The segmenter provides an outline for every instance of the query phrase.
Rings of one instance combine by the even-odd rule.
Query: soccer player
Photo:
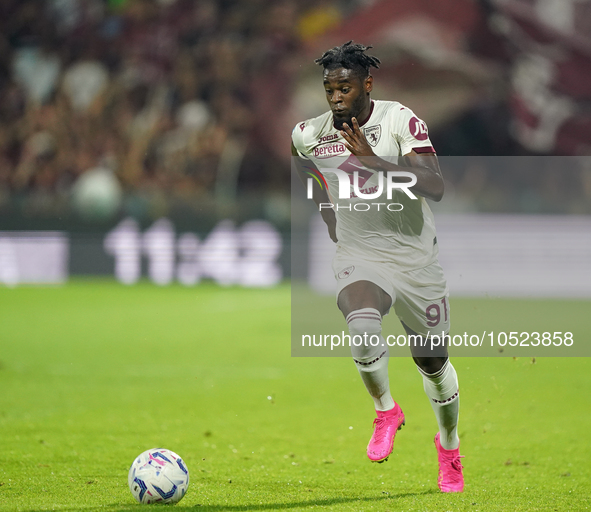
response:
[[[441,336],[448,333],[450,318],[446,280],[437,259],[438,249],[433,216],[425,198],[438,201],[443,197],[444,185],[436,154],[428,135],[427,126],[410,109],[394,101],[371,100],[370,95],[373,85],[370,67],[379,68],[380,59],[365,53],[371,47],[349,42],[329,50],[314,62],[323,67],[323,81],[330,112],[297,124],[292,133],[292,154],[299,163],[296,167],[304,182],[307,177],[303,168],[311,167],[321,172],[328,185],[328,191],[315,185],[312,193],[337,249],[333,267],[337,284],[337,304],[346,319],[350,335],[378,336],[382,343],[364,343],[352,347],[353,359],[375,406],[377,417],[374,421],[374,431],[367,448],[367,455],[372,462],[385,462],[392,451],[395,434],[406,423],[402,408],[393,400],[390,390],[388,371],[389,351],[381,332],[382,317],[393,307],[408,336],[412,336],[411,351],[439,426],[435,439],[439,465],[438,486],[442,492],[462,492],[464,485],[457,430],[459,411],[458,379],[445,347],[437,353],[427,343],[432,335]],[[342,176],[350,177],[349,192],[342,198]],[[384,176],[392,170],[390,188]],[[417,180],[407,192],[403,183],[410,183]],[[401,171],[411,173],[406,176],[396,175]]]

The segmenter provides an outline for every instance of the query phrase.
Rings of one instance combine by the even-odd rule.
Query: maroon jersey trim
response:
[[[411,149],[417,153],[417,154],[426,153],[436,153],[434,148],[432,146],[428,146],[429,147],[414,147]]]
[[[366,119],[361,122],[359,122],[359,126],[361,127],[367,123],[371,117],[372,114],[374,109],[374,102],[375,101],[371,100],[370,112]]]

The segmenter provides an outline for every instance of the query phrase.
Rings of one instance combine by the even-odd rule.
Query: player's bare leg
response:
[[[368,458],[375,462],[384,462],[392,452],[395,433],[404,423],[404,415],[398,405],[394,402],[390,393],[388,373],[388,348],[381,334],[382,315],[388,312],[392,304],[392,298],[376,284],[368,281],[358,281],[344,288],[339,295],[338,304],[347,321],[351,337],[360,336],[371,343],[362,343],[356,346],[353,342],[351,348],[354,361],[369,393],[373,398],[377,416],[374,422],[375,428],[367,449]]]
[[[411,347],[413,358],[423,378],[424,389],[429,399],[437,420],[439,431],[435,438],[435,443],[438,454],[439,470],[438,484],[441,492],[462,492],[464,485],[459,449],[459,438],[457,434],[457,429],[459,417],[459,391],[457,375],[455,369],[450,361],[445,347],[432,351],[423,338],[421,338],[423,347]],[[403,324],[408,335],[419,336],[404,324]]]

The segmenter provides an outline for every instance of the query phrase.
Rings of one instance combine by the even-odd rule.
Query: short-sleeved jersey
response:
[[[358,184],[361,194],[378,191],[378,173],[362,167],[358,160],[347,150],[339,130],[334,127],[332,111],[300,123],[293,130],[292,141],[300,157],[309,160],[314,167],[322,173],[328,185],[328,195],[336,209],[338,249],[370,262],[394,262],[401,271],[411,270],[424,267],[436,260],[438,253],[433,215],[424,197],[410,199],[402,190],[395,190],[389,201],[386,196],[386,186],[384,186],[382,195],[375,199],[360,199],[355,195],[351,178],[351,193],[349,198],[339,198],[339,183],[336,174],[327,170],[336,168],[345,171],[352,177],[355,170],[359,173]],[[418,153],[434,153],[425,123],[410,110],[397,102],[373,100],[369,118],[360,125],[376,156],[394,163],[413,150]]]

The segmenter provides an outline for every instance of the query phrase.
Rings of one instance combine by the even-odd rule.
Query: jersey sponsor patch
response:
[[[355,269],[355,267],[354,266],[350,266],[348,267],[347,267],[338,273],[338,278],[341,279],[345,279],[349,277],[353,272]]]
[[[428,133],[426,124],[415,116],[413,116],[409,121],[409,128],[410,132],[414,138],[420,141],[428,140]]]
[[[326,158],[337,156],[343,154],[346,150],[346,146],[341,142],[334,142],[320,145],[314,148],[313,153],[314,157],[321,159]]]
[[[381,125],[378,125],[369,127],[363,129],[368,142],[372,147],[376,147],[380,139],[381,133]]]
[[[317,140],[319,144],[326,142],[329,142],[339,138],[339,135],[337,134],[329,134],[331,135],[324,136]]]

